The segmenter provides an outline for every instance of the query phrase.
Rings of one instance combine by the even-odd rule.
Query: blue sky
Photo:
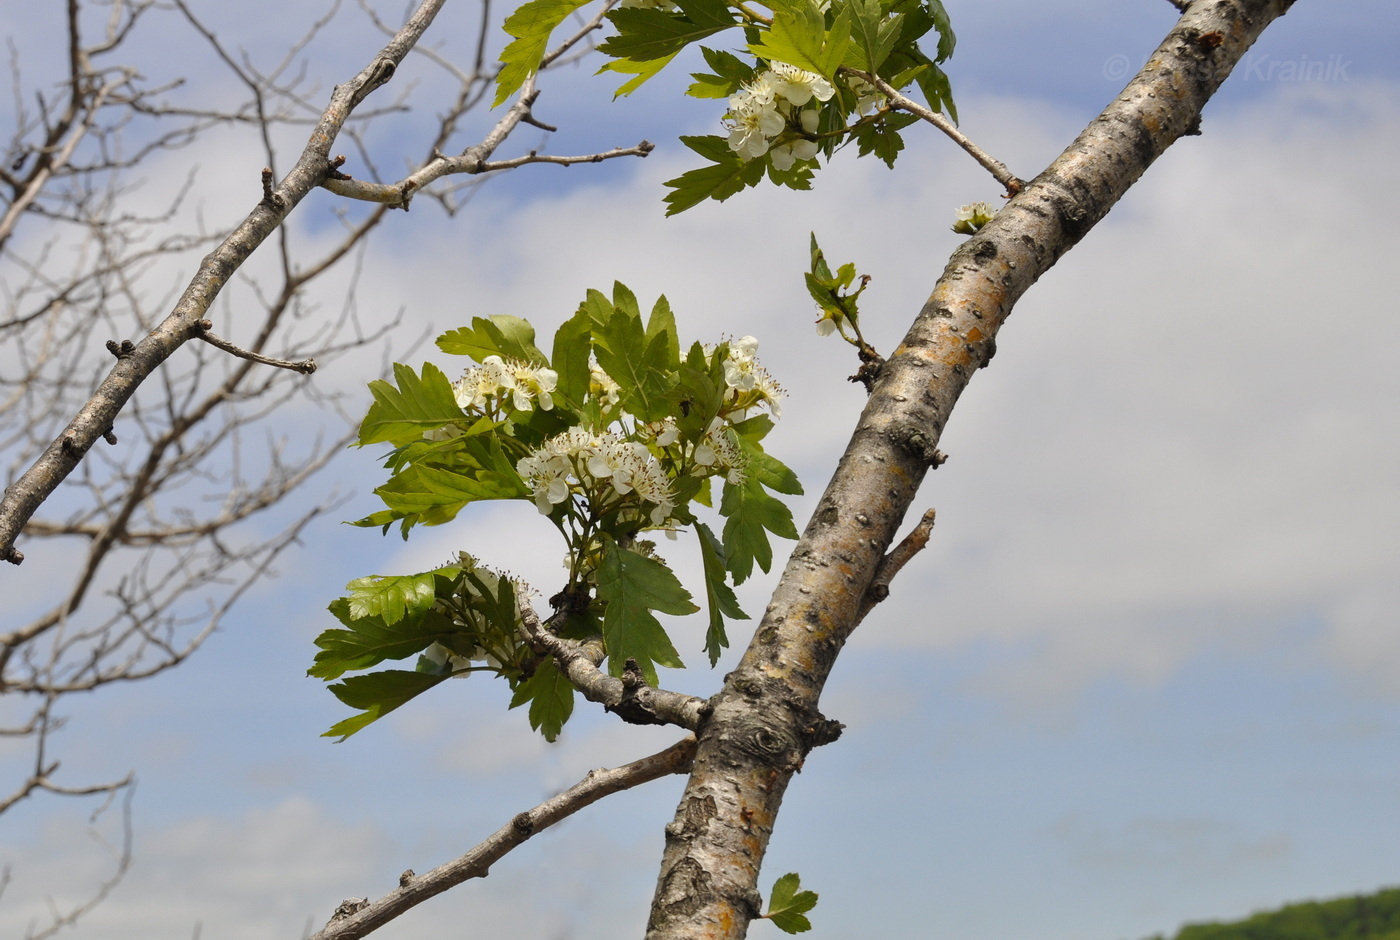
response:
[[[841,742],[815,752],[788,792],[760,887],[793,869],[822,896],[812,936],[1126,940],[1284,902],[1400,884],[1400,539],[1399,330],[1387,272],[1400,246],[1390,172],[1400,141],[1400,11],[1391,3],[1301,1],[1263,39],[1206,113],[1202,135],[1177,144],[1094,232],[1024,298],[1001,335],[997,360],[970,385],[940,445],[950,455],[915,503],[939,510],[933,539],[841,656],[822,707],[849,727]],[[73,780],[138,771],[136,865],[118,892],[76,931],[77,936],[230,938],[298,936],[347,896],[383,894],[404,868],[430,869],[586,772],[664,748],[675,734],[623,726],[583,708],[557,746],[542,744],[490,683],[452,682],[342,745],[317,736],[346,712],[306,671],[327,602],[354,576],[428,569],[461,547],[517,571],[545,590],[560,550],[528,506],[483,511],[404,542],[322,520],[192,662],[169,675],[78,703],[58,745]],[[894,172],[839,156],[808,194],[757,190],[664,221],[660,183],[689,167],[675,134],[713,132],[718,103],[674,100],[682,73],[615,104],[609,84],[580,67],[546,83],[538,113],[562,127],[549,148],[571,153],[649,138],[661,145],[647,161],[521,171],[484,187],[464,214],[446,220],[424,203],[390,220],[356,296],[362,312],[441,331],[490,312],[529,316],[548,335],[589,289],[623,279],[645,300],[665,291],[690,337],[754,333],[766,365],[792,392],[771,445],[818,492],[862,404],[846,350],[815,336],[802,280],[808,232],[876,278],[862,307],[876,347],[893,348],[959,239],[948,230],[955,206],[999,193],[977,167],[932,133],[916,134]],[[1122,87],[1104,74],[1146,58],[1175,18],[1168,2],[949,3],[960,46],[950,68],[965,131],[1029,179]],[[380,935],[404,939],[469,923],[484,934],[585,940],[640,934],[680,778],[612,797],[518,851],[483,881],[439,899]],[[15,878],[0,901],[0,934],[15,935],[50,895],[77,898],[104,866],[75,805],[37,799],[3,817],[0,858]],[[201,163],[195,197],[210,220],[236,219],[249,198],[225,181],[254,177],[262,158],[250,138],[169,156],[166,172]],[[327,91],[380,42],[352,12],[305,57]],[[376,455],[350,450],[317,485],[350,494],[340,519],[372,511]],[[211,8],[203,15],[255,53],[273,39],[250,18]],[[317,376],[357,395],[379,364],[366,354]],[[664,678],[670,687],[710,695],[731,659]],[[318,193],[294,223],[304,239],[325,238],[332,197]],[[375,149],[385,164],[423,150],[409,118]],[[1323,81],[1283,81],[1269,63],[1333,62]],[[193,46],[173,28],[151,73],[177,68]],[[440,25],[449,52],[475,14],[466,4]],[[677,624],[679,651],[701,664],[699,626]],[[420,106],[432,115],[432,70],[417,60]],[[773,582],[755,579],[740,596],[756,614]],[[292,418],[297,433],[327,418],[307,408]],[[206,95],[229,87],[205,67]]]

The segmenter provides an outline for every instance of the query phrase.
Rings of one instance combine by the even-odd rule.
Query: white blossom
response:
[[[960,234],[971,235],[975,233],[995,216],[996,210],[989,204],[985,202],[978,202],[968,205],[961,206],[957,211],[952,230]]]
[[[590,394],[601,400],[605,406],[610,407],[617,404],[620,398],[620,385],[605,372],[595,364],[590,367]]]
[[[552,393],[557,386],[557,374],[554,370],[513,359],[506,360],[496,354],[486,357],[479,366],[468,368],[460,379],[453,384],[454,397],[462,409],[484,410],[490,402],[509,402],[513,409],[519,411],[529,410],[536,399],[541,409],[547,411],[553,408]]]
[[[814,98],[821,102],[828,101],[834,94],[834,89],[830,82],[819,74],[803,70],[783,62],[772,62],[771,67],[776,93],[796,107],[803,106]]]
[[[755,97],[742,92],[730,98],[730,109],[723,120],[730,131],[728,142],[730,148],[746,161],[759,157],[767,152],[771,140],[781,134],[787,124],[771,99],[766,103]]]

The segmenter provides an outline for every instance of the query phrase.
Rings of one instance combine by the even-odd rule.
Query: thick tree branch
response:
[[[410,871],[401,876],[399,887],[376,902],[347,901],[327,925],[307,940],[356,940],[383,926],[413,907],[471,878],[485,877],[494,863],[534,835],[610,794],[632,788],[667,775],[687,772],[692,765],[696,746],[695,737],[688,736],[661,752],[617,768],[593,770],[577,784],[531,810],[519,814],[485,841],[457,859],[420,876]]]
[[[557,637],[547,629],[533,609],[518,591],[518,601],[525,640],[541,655],[552,656],[565,676],[588,700],[604,705],[605,709],[634,724],[673,724],[695,732],[700,728],[709,712],[709,702],[697,697],[648,686],[632,661],[621,679],[602,672],[599,666],[605,654],[601,642],[574,641]]]
[[[757,876],[786,787],[812,744],[807,736],[820,694],[915,493],[937,454],[936,446],[952,408],[973,374],[988,360],[996,333],[1021,295],[1085,235],[1175,140],[1196,130],[1203,106],[1267,25],[1287,11],[1293,0],[1220,0],[1192,5],[1134,79],[1055,161],[954,254],[907,336],[882,370],[848,448],[791,558],[751,645],[717,697],[697,752],[696,763],[667,839],[647,934],[648,940],[742,938],[758,909]]]

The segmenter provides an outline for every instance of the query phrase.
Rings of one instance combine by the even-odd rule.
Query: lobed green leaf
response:
[[[447,676],[400,670],[386,670],[366,675],[349,677],[329,687],[331,692],[345,704],[363,712],[335,724],[321,736],[339,737],[341,741],[399,707],[406,702],[443,681]]]
[[[430,363],[423,364],[421,377],[409,366],[395,362],[394,371],[396,386],[379,379],[368,384],[374,400],[360,426],[358,442],[361,446],[385,442],[401,445],[422,437],[424,431],[439,428],[464,418],[465,414],[457,402],[450,382],[438,367]]]
[[[709,613],[709,625],[706,636],[705,647],[712,668],[718,660],[723,649],[730,646],[724,626],[724,617],[735,619],[750,619],[748,614],[742,610],[733,591],[727,583],[728,567],[720,541],[705,523],[696,522],[694,527],[700,541]]]
[[[597,594],[606,604],[603,621],[604,642],[607,648],[609,671],[615,676],[621,676],[627,658],[635,660],[649,684],[657,685],[656,664],[672,668],[683,668],[683,663],[662,626],[651,612],[655,610],[674,615],[690,614],[698,610],[690,595],[665,564],[620,546],[610,538],[605,538],[603,559],[597,571]]]
[[[808,931],[812,926],[810,920],[805,916],[806,912],[814,908],[818,901],[817,893],[810,891],[800,891],[800,879],[798,873],[788,873],[780,878],[775,883],[770,895],[768,912],[764,916],[786,933],[796,933]]]
[[[539,663],[534,674],[516,686],[509,707],[514,708],[529,702],[528,717],[532,728],[541,732],[547,741],[553,743],[571,715],[574,704],[574,687],[558,669],[552,658],[546,658]]]
[[[546,52],[550,34],[566,18],[576,10],[586,4],[589,0],[530,0],[505,19],[504,30],[515,39],[501,53],[501,68],[497,76],[497,88],[492,107],[499,106],[522,87],[527,79],[537,71]]]

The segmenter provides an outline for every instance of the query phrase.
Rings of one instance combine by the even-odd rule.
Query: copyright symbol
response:
[[[1130,70],[1130,62],[1128,56],[1121,54],[1115,54],[1106,59],[1102,68],[1102,73],[1104,78],[1111,81],[1119,81],[1128,75]]]

